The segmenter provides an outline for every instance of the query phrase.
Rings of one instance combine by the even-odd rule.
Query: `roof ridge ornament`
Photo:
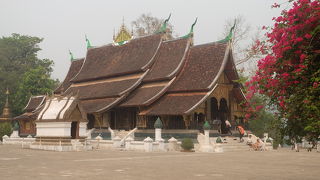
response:
[[[188,34],[181,37],[182,38],[188,38],[193,36],[194,25],[195,26],[197,22],[198,17],[197,19],[197,16],[196,18],[190,29],[190,30]]]
[[[87,35],[85,35],[86,45],[87,43],[87,49],[91,48],[92,47],[90,42],[88,38],[87,39]]]
[[[113,45],[118,46],[125,44],[131,40],[132,38],[133,40],[133,30],[132,30],[131,34],[129,30],[125,25],[124,21],[124,17],[123,16],[122,24],[119,29],[117,35],[115,35],[115,31],[114,29],[113,41]]]
[[[158,31],[156,31],[156,34],[161,33],[165,33],[167,28],[167,24],[171,17],[171,13],[170,13],[168,18],[167,19],[166,18],[164,22]]]
[[[232,40],[234,33],[234,29],[236,25],[236,18],[234,21],[234,25],[230,28],[229,34],[223,39],[215,42],[221,43],[219,42],[227,42]]]
[[[74,61],[74,57],[72,52],[69,50],[70,60],[71,62]]]

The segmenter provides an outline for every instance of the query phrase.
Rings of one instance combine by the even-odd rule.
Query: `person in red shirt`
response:
[[[243,137],[245,133],[245,131],[243,127],[239,125],[237,126],[240,136],[240,142],[243,142]]]

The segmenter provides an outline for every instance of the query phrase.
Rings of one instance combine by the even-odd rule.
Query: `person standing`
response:
[[[229,132],[230,134],[231,135],[232,135],[231,128],[231,124],[227,119],[225,122],[228,134]]]
[[[240,138],[240,142],[243,142],[243,138],[245,131],[243,127],[239,125],[237,127],[239,132]]]

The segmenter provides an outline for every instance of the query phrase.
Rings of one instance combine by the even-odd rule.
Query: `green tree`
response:
[[[7,122],[3,123],[0,123],[0,139],[2,142],[2,137],[5,135],[10,136],[12,132],[12,127],[11,123]]]
[[[13,115],[17,115],[22,112],[22,107],[25,106],[30,95],[38,95],[38,92],[43,92],[42,90],[36,91],[27,91],[23,92],[21,89],[20,96],[16,94],[17,90],[22,87],[21,83],[27,83],[22,80],[26,76],[35,69],[38,69],[38,71],[42,71],[48,78],[46,80],[50,80],[50,75],[52,71],[53,61],[48,59],[41,59],[37,57],[37,53],[41,50],[38,45],[44,40],[41,38],[17,34],[14,33],[10,36],[0,38],[0,108],[2,109],[5,101],[5,97],[4,93],[7,87],[11,90],[10,102]],[[42,83],[43,83],[41,87],[52,88],[51,83],[44,83],[42,78]],[[41,76],[35,76],[35,78],[39,78]],[[41,74],[40,72],[37,73]]]
[[[164,21],[164,19],[160,19],[151,15],[151,13],[146,13],[148,14],[143,14],[140,16],[134,21],[132,21],[133,31],[134,35],[138,37],[143,36],[150,35],[154,33],[158,30],[159,30],[162,25],[162,24]],[[172,33],[173,31],[173,25],[169,23],[168,22],[167,29],[167,39],[173,39]]]
[[[15,94],[15,98],[14,98],[19,106],[17,106],[18,109],[22,109],[26,104],[30,96],[35,95],[48,94],[52,93],[52,91],[56,86],[57,82],[50,78],[50,74],[47,69],[41,66],[38,66],[37,68],[31,69],[24,74],[19,84],[19,86]]]

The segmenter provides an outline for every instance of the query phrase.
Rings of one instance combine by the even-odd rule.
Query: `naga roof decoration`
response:
[[[69,49],[70,61],[73,61],[74,59],[74,57],[71,51]]]
[[[196,17],[196,19],[192,25],[188,34],[182,37],[183,38],[188,38],[192,36],[193,36],[194,25],[195,26],[197,22],[198,17],[197,19]]]
[[[235,26],[236,26],[236,21],[235,19],[234,24],[230,29],[229,34],[223,39],[216,42],[227,42],[231,40],[232,40]]]
[[[90,42],[86,35],[85,36],[86,43],[87,49],[88,49],[92,47]]]
[[[169,16],[167,19],[166,18],[162,25],[158,31],[155,32],[157,33],[165,33],[167,29],[167,25],[171,17],[171,12]]]

